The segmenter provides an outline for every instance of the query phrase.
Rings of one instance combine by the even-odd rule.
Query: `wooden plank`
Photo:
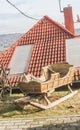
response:
[[[70,84],[68,84],[68,88],[72,94],[73,91],[70,86]]]
[[[30,97],[28,96],[26,97],[24,97],[14,100],[14,103],[17,103],[15,104],[20,103],[28,103],[30,101]]]
[[[34,106],[41,109],[45,110],[55,106],[64,101],[70,98],[75,95],[78,91],[77,90],[69,94],[64,97],[60,98],[60,99],[53,102],[45,106],[45,105],[38,103],[30,101],[29,103],[33,106]]]

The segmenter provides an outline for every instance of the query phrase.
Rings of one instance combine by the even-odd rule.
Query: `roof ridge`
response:
[[[76,36],[72,33],[61,24],[58,22],[49,17],[50,16],[45,15],[44,17],[46,18],[50,21],[55,24],[59,27],[63,29],[72,35],[74,36]]]
[[[20,37],[17,41],[13,43],[10,47],[0,54],[0,57],[3,55],[13,47],[18,45],[19,41],[21,41],[21,39],[22,39],[30,33],[37,25],[45,19],[47,19],[51,22],[58,26],[59,27],[73,36],[76,36],[73,34],[63,26],[63,25],[49,17],[49,16],[46,15],[42,17],[37,23],[33,25],[31,29],[30,29]]]
[[[59,27],[63,29],[69,33],[74,36],[74,34],[73,34],[62,25],[58,22],[50,18],[50,17],[46,15],[42,17],[37,23],[33,25],[31,29],[30,29],[22,36],[21,37],[21,38],[17,40],[17,41],[13,44],[18,44],[18,41],[25,37],[27,35],[29,35],[27,34],[31,32],[29,31],[31,31],[35,28],[34,27],[38,25],[38,23],[39,23],[45,18],[46,18],[50,21],[55,24]],[[17,42],[17,43],[16,43],[16,42]]]
[[[55,24],[59,27],[65,31],[66,31],[73,36],[75,35],[73,34],[62,25],[56,21],[50,18],[50,17],[46,15],[42,17],[37,23],[33,25],[34,26],[25,33],[15,42],[6,50],[0,54],[0,56],[4,55],[5,53],[13,47],[18,45],[19,41],[21,41],[21,38],[22,40],[25,36],[29,35],[27,34],[29,33],[41,22],[43,22],[41,21],[45,19],[45,18],[49,20],[51,22]]]

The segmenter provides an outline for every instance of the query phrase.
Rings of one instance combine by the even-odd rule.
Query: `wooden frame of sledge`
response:
[[[75,69],[74,67],[70,67],[68,72],[64,77],[60,78],[60,74],[58,73],[52,73],[50,79],[46,81],[43,81],[45,82],[39,80],[35,78],[34,80],[31,80],[27,82],[20,82],[19,86],[23,93],[27,94],[27,95],[29,94],[34,95],[38,94],[43,96],[41,97],[45,100],[46,104],[42,104],[38,102],[34,101],[33,100],[30,95],[29,99],[28,97],[21,98],[14,101],[15,104],[21,108],[25,109],[27,105],[28,104],[29,104],[38,108],[43,109],[43,110],[48,109],[55,106],[64,101],[68,99],[77,93],[77,91],[73,91],[71,87],[72,83],[74,79],[74,73]],[[50,101],[48,97],[49,95],[50,94],[55,91],[55,89],[60,87],[62,86],[67,86],[70,92],[69,94],[55,101]],[[50,71],[52,70],[48,67],[46,68],[51,70]]]

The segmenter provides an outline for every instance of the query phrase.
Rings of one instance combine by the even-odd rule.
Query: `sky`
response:
[[[39,21],[37,20],[30,19],[24,16],[13,7],[5,0],[0,0],[0,34],[4,34],[17,33],[26,33],[31,27]],[[47,15],[48,16],[54,20],[57,21],[62,24],[64,23],[64,14],[62,13],[60,13],[59,6],[59,1],[57,0],[8,0],[11,2],[16,5],[17,9],[18,8],[27,15],[32,16],[30,17],[34,17],[40,20],[43,16]],[[68,5],[71,5],[73,10],[74,22],[76,22],[77,18],[78,17],[76,17],[78,13],[80,17],[80,0],[61,0],[61,9],[64,10],[62,9]],[[80,27],[80,23],[76,25],[78,26],[76,27]]]

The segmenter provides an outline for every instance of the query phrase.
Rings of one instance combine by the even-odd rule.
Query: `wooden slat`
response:
[[[60,99],[55,101],[51,103],[48,104],[50,105],[46,105],[46,106],[42,104],[34,102],[30,101],[32,102],[29,102],[31,105],[44,110],[47,109],[48,109],[55,106],[64,101],[70,98],[75,95],[78,91],[77,90],[73,92],[64,97],[60,98]]]

